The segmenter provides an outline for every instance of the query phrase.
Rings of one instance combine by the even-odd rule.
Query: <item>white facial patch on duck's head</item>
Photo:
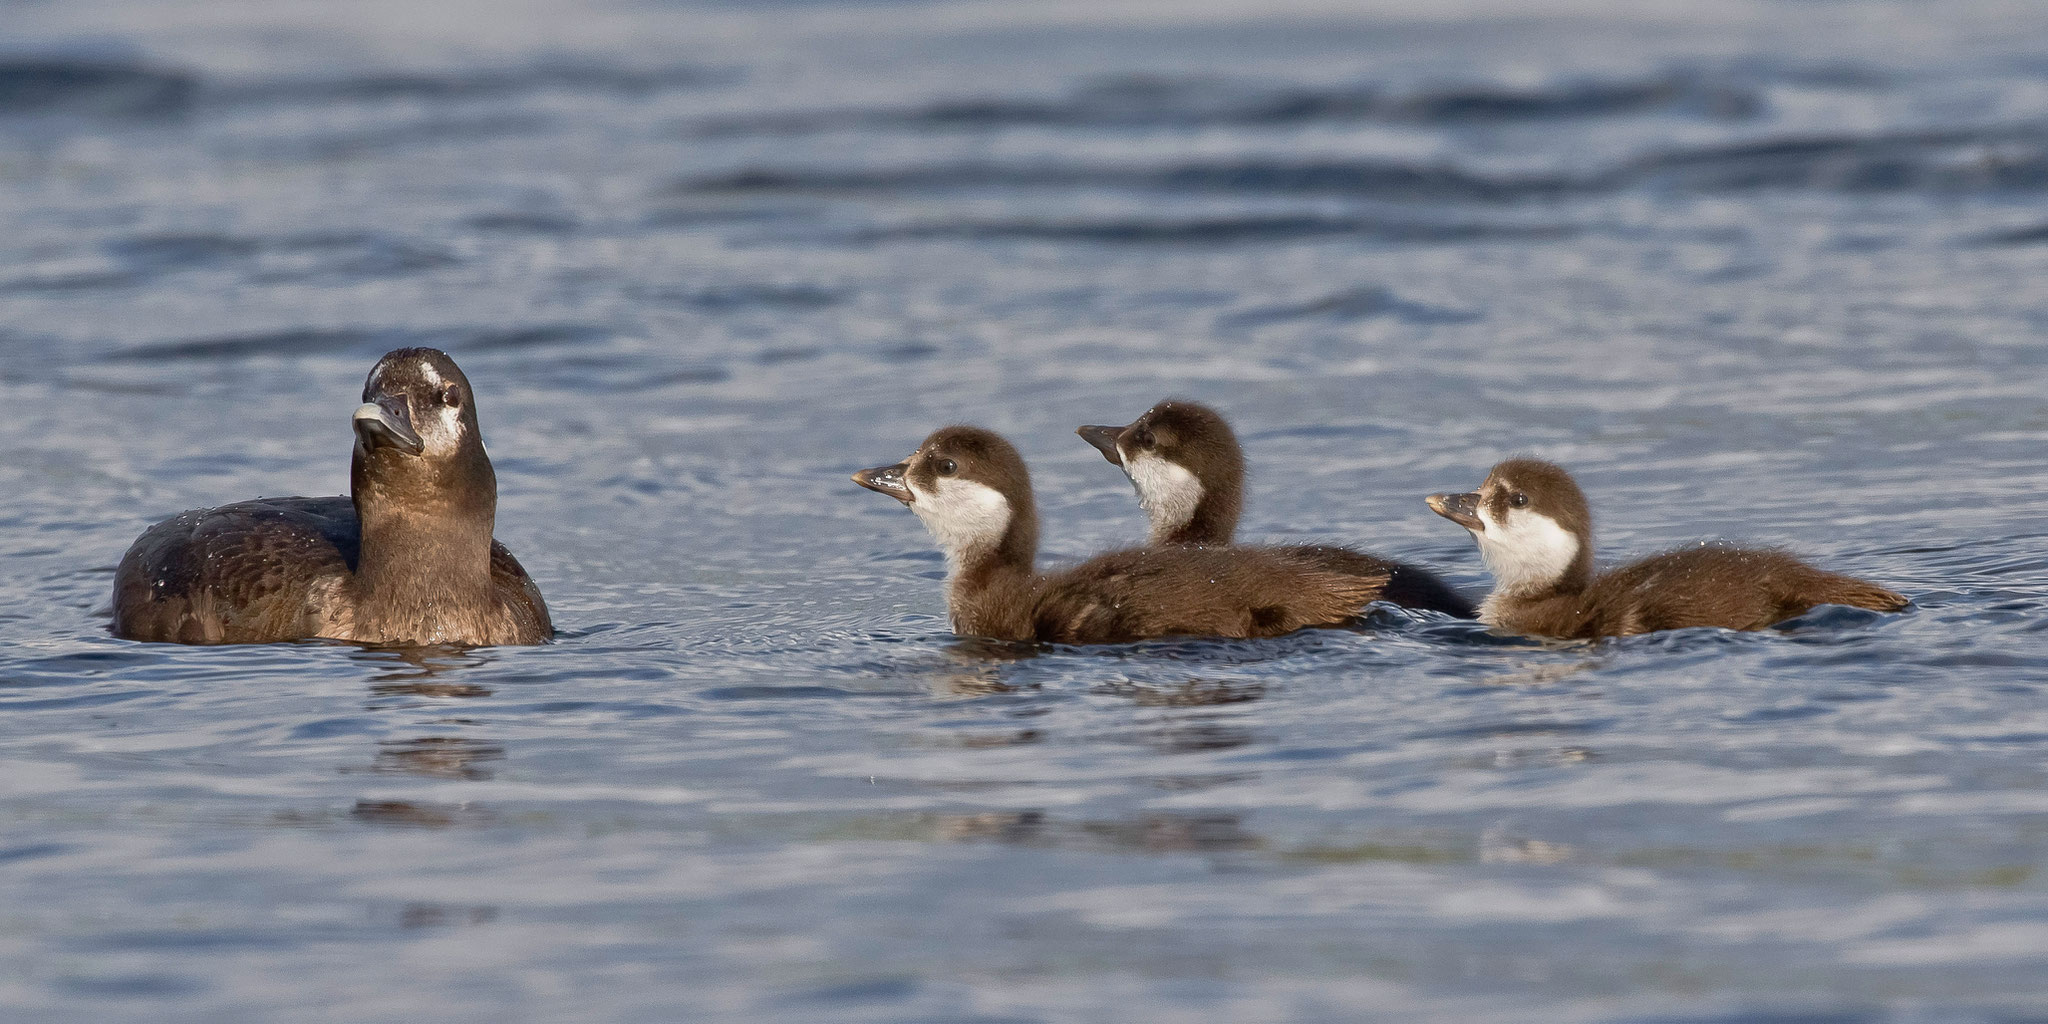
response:
[[[389,353],[375,365],[365,385],[363,401],[403,410],[409,428],[418,436],[424,456],[453,456],[459,454],[476,429],[469,386],[465,378],[444,353],[431,349],[401,349]]]
[[[915,497],[910,507],[926,526],[950,561],[956,561],[967,552],[999,543],[1008,529],[1012,516],[1011,503],[1001,492],[983,483],[959,477],[935,477],[927,488],[913,475],[905,476],[905,484]]]
[[[1155,541],[1183,527],[1192,519],[1204,493],[1202,483],[1189,469],[1167,458],[1146,451],[1126,451],[1122,465],[1132,482],[1150,523],[1152,536]]]
[[[1510,593],[1539,590],[1557,583],[1570,569],[1579,555],[1580,543],[1578,537],[1549,516],[1526,508],[1507,508],[1504,515],[1497,518],[1495,502],[1481,501],[1475,510],[1485,529],[1472,531],[1485,564],[1494,577],[1499,591]]]

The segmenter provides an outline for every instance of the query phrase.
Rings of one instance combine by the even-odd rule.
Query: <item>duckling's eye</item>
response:
[[[1144,449],[1150,449],[1156,446],[1156,436],[1148,429],[1140,429],[1134,433],[1133,442],[1137,447]]]
[[[957,470],[957,465],[952,459],[940,459],[935,465],[935,470],[938,475],[943,476],[949,476],[954,475]]]
[[[1509,499],[1510,506],[1518,508],[1526,507],[1529,503],[1528,497],[1525,493],[1517,492],[1511,495]]]
[[[440,392],[439,399],[442,405],[453,408],[459,408],[461,404],[461,393],[457,385],[449,384]]]

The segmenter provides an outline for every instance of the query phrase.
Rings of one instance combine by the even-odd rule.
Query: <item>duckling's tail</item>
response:
[[[1477,612],[1472,602],[1428,570],[1398,562],[1387,563],[1390,578],[1380,599],[1409,608],[1437,611],[1458,618],[1470,620],[1477,618]]]

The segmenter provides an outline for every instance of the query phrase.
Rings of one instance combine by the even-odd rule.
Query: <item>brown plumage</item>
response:
[[[1336,557],[1320,560],[1304,550],[1180,546],[1143,548],[1108,553],[1056,573],[1035,570],[1038,527],[1028,470],[1015,449],[997,434],[960,425],[936,431],[904,462],[854,474],[856,483],[900,499],[922,518],[948,557],[948,606],[956,633],[1018,641],[1109,643],[1165,636],[1272,637],[1306,627],[1341,625],[1351,619],[1385,587],[1386,575]]]
[[[1582,491],[1562,468],[1539,460],[1519,459],[1498,463],[1478,492],[1430,495],[1430,507],[1473,532],[1497,586],[1480,608],[1480,620],[1515,632],[1566,638],[1618,636],[1703,626],[1742,630],[1762,629],[1827,603],[1889,612],[1905,609],[1906,597],[1864,580],[1820,570],[1778,550],[1704,546],[1658,554],[1596,576],[1593,568],[1592,519]]]
[[[1181,399],[1166,399],[1126,426],[1086,425],[1076,432],[1130,477],[1150,524],[1150,544],[1231,545],[1243,507],[1244,461],[1241,446],[1224,417],[1208,407]],[[1375,599],[1470,619],[1477,615],[1472,603],[1428,570],[1417,566],[1341,548],[1286,547],[1266,549],[1295,551],[1310,559],[1325,559],[1334,571],[1364,567],[1388,577],[1388,585]]]
[[[540,591],[509,551],[493,540],[495,475],[482,445],[470,385],[451,359],[432,349],[402,349],[386,355],[372,371],[353,421],[357,437],[350,497],[260,499],[187,512],[149,528],[126,552],[115,573],[113,633],[128,639],[200,644],[273,642],[317,637],[381,644],[528,644],[546,642],[554,632]]]

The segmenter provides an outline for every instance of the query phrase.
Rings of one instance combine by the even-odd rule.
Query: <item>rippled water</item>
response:
[[[9,5],[0,57],[0,358],[0,1002],[9,1020],[867,1020],[2026,1021],[2048,1006],[2048,531],[2041,514],[2048,433],[2048,15],[2030,2],[1271,5],[1258,17],[1203,4],[220,4],[107,1]],[[955,419],[1006,431],[1033,461],[1052,559],[1141,538],[1130,487],[1070,430],[1130,418],[1167,393],[1213,401],[1237,421],[1255,471],[1247,537],[1339,539],[1482,579],[1470,541],[1419,496],[1476,484],[1497,457],[1537,453],[1579,471],[1613,556],[1714,536],[1783,545],[1912,594],[1905,616],[1824,611],[1766,634],[1682,633],[1554,648],[1386,611],[1357,628],[1248,643],[1173,642],[1017,657],[949,636],[937,557],[913,516],[845,480]],[[542,583],[565,636],[548,648],[396,653],[322,644],[216,649],[137,645],[104,635],[111,567],[137,531],[170,512],[249,496],[345,490],[350,410],[371,362],[402,343],[447,347],[475,382],[502,489],[498,532]]]

